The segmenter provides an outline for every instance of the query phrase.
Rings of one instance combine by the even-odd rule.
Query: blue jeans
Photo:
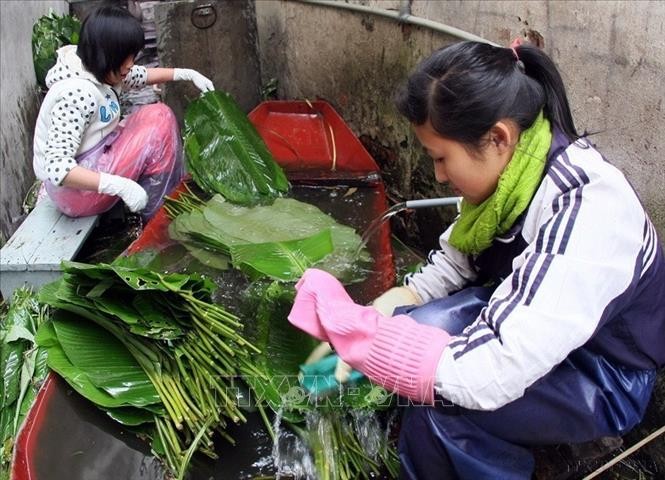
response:
[[[530,479],[534,469],[534,459],[529,447],[565,443],[580,443],[606,436],[620,435],[631,429],[641,420],[650,398],[656,376],[654,370],[628,370],[613,365],[604,358],[581,347],[573,352],[549,373],[527,389],[522,397],[494,411],[470,410],[450,404],[431,407],[413,406],[408,408],[403,417],[398,447],[401,461],[401,478],[418,480],[437,479]],[[481,287],[470,287],[448,297],[417,307],[400,307],[394,312],[408,314],[417,321],[444,329],[452,335],[458,334],[474,321],[489,299],[491,290]]]

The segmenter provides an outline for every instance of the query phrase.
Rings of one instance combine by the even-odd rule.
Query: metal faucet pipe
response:
[[[390,18],[399,22],[415,25],[452,36],[464,40],[476,41],[490,44],[496,46],[500,45],[460,29],[438,22],[412,15],[406,12],[402,13],[385,9],[356,4],[347,3],[343,1],[319,0],[290,0],[307,4],[353,11]]]
[[[443,197],[441,198],[433,198],[412,200],[408,200],[404,202],[405,208],[410,209],[425,208],[434,207],[453,206],[457,206],[463,197]]]

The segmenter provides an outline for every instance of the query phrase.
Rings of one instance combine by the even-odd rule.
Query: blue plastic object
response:
[[[334,374],[339,357],[335,354],[331,354],[314,363],[310,364],[304,364],[300,366],[300,374],[299,378],[301,385],[309,394],[317,396],[324,396],[340,389],[341,386],[335,378]],[[365,377],[362,373],[356,370],[352,370],[348,379],[348,383],[356,382]]]

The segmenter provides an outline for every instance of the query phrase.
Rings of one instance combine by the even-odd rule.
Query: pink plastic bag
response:
[[[164,197],[179,184],[184,175],[181,139],[176,119],[171,109],[162,103],[145,105],[128,117],[110,134],[93,148],[76,157],[78,165],[94,171],[109,173],[122,176],[137,181],[146,191],[149,197],[147,205],[141,214],[145,220],[150,219],[162,205]],[[45,182],[47,193],[60,210],[67,215],[74,217],[93,215],[108,211],[120,198],[95,192],[55,186],[49,182]]]

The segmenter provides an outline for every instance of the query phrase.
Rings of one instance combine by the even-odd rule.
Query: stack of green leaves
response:
[[[184,143],[186,155],[187,167],[197,185],[209,194],[222,194],[228,201],[242,205],[270,204],[274,199],[288,191],[289,183],[281,167],[276,163],[259,134],[232,97],[227,93],[218,90],[203,94],[196,100],[189,104],[185,117]]]
[[[81,25],[78,19],[69,15],[64,15],[60,16],[51,11],[48,15],[41,16],[33,27],[32,38],[32,50],[34,67],[38,84],[46,89],[45,79],[49,69],[53,67],[56,63],[57,51],[61,46],[69,44],[77,44],[79,39],[79,34]]]
[[[2,376],[0,383],[0,452],[0,478],[9,478],[8,469],[15,437],[47,373],[45,349],[36,347],[34,336],[38,328],[48,316],[47,308],[39,304],[35,295],[30,289],[22,288],[13,292],[11,304],[0,320],[0,372]]]
[[[181,478],[195,448],[214,458],[212,435],[214,430],[228,438],[224,431],[227,421],[244,422],[244,416],[229,393],[233,388],[233,379],[239,375],[262,375],[252,364],[250,354],[258,350],[242,337],[240,320],[209,300],[214,284],[198,275],[160,274],[149,270],[117,264],[88,265],[72,262],[63,262],[63,278],[42,288],[39,300],[70,313],[60,314],[38,337],[52,353],[48,364],[82,394],[108,411],[115,419],[139,423],[153,413],[156,429],[153,446],[157,452],[163,452],[168,466]],[[92,345],[101,352],[94,352],[85,345]],[[97,326],[83,325],[87,320]],[[108,342],[101,341],[106,335]],[[123,389],[125,383],[132,385]]]
[[[154,414],[162,415],[166,413],[156,389],[137,361],[121,341],[117,339],[100,326],[76,315],[62,310],[55,310],[50,322],[44,324],[39,330],[36,340],[40,347],[48,350],[48,366],[66,380],[76,391],[107,412],[110,417],[126,426],[135,426],[154,421]]]
[[[184,194],[177,200],[167,199],[167,210],[177,215],[170,224],[169,231],[170,236],[184,245],[202,263],[222,269],[228,268],[229,264],[245,272],[252,278],[268,277],[280,281],[297,281],[307,268],[314,266],[329,272],[347,283],[363,279],[365,274],[360,267],[370,259],[367,251],[360,248],[362,240],[351,227],[340,224],[313,205],[289,198],[277,198],[272,205],[244,207],[226,202],[222,196],[216,195],[206,203],[191,199],[192,194]]]

